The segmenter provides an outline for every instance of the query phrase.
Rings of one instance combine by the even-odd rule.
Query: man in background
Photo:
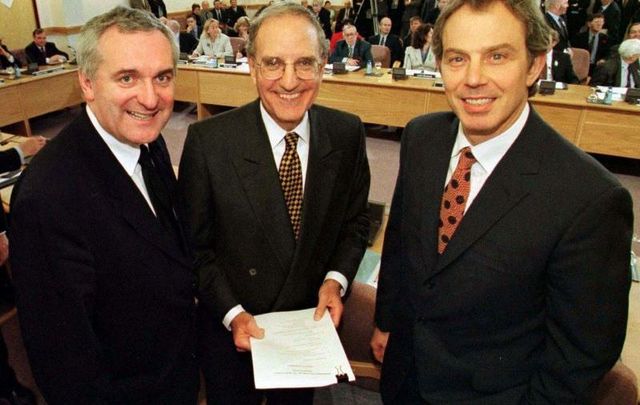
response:
[[[571,48],[569,33],[564,17],[568,8],[568,0],[546,0],[544,4],[545,10],[545,18],[549,26],[553,29],[558,32],[558,42],[554,48],[556,51],[563,52],[568,52],[568,48]]]
[[[168,29],[150,13],[124,7],[118,7],[89,21],[81,30],[77,55],[80,85],[87,107],[34,158],[22,175],[12,194],[10,230],[12,266],[23,338],[35,380],[48,404],[177,404],[194,405],[197,400],[199,377],[195,356],[195,282],[192,258],[180,220],[181,212],[174,194],[175,180],[165,143],[159,133],[171,116],[178,49]]]
[[[240,17],[247,16],[245,9],[241,6],[239,6],[237,0],[231,0],[230,5],[225,11],[225,21],[227,25],[232,28],[234,27],[237,21]]]
[[[206,380],[207,402],[213,404],[261,404],[265,398],[269,404],[312,404],[314,390],[300,389],[257,391],[254,387],[249,337],[261,338],[263,333],[253,315],[271,312],[315,308],[315,319],[319,319],[327,308],[334,324],[338,325],[343,311],[342,298],[353,279],[366,247],[369,226],[367,203],[370,177],[366,154],[364,128],[359,118],[354,115],[315,105],[327,56],[327,46],[322,29],[306,8],[296,4],[283,2],[268,7],[252,22],[247,50],[251,75],[260,98],[249,104],[189,126],[180,166],[180,185],[187,208],[189,229],[195,245],[196,264],[200,287],[199,334],[201,367]]]
[[[590,14],[587,18],[587,30],[576,35],[572,41],[573,47],[584,49],[590,52],[590,60],[589,75],[592,75],[597,62],[602,61],[609,56],[610,50],[610,43],[608,35],[602,31],[604,24],[604,16],[600,13],[596,13],[594,14]]]
[[[550,46],[545,57],[545,65],[540,78],[544,80],[549,80],[571,84],[578,84],[579,80],[574,70],[570,55],[566,53],[557,51],[554,48],[558,40],[558,33],[554,30],[550,30]]]
[[[359,39],[357,30],[354,25],[344,25],[342,33],[343,33],[343,40],[337,42],[336,47],[330,58],[330,63],[338,62],[342,62],[350,66],[366,66],[367,62],[373,62],[373,58],[371,52],[371,46],[367,41]]]
[[[62,63],[69,59],[68,54],[59,50],[53,42],[47,42],[47,36],[43,29],[38,28],[32,32],[33,42],[26,46],[25,49],[26,56],[29,63],[37,63],[38,65],[42,65]]]
[[[604,17],[604,28],[612,43],[617,44],[621,42],[620,34],[623,32],[626,27],[621,27],[621,21],[622,17],[620,8],[615,0],[601,0],[601,7],[599,11]]]
[[[390,49],[390,54],[391,66],[398,60],[401,65],[404,59],[404,52],[401,40],[397,35],[391,34],[392,22],[389,17],[384,17],[380,20],[379,29],[379,34],[371,37],[368,40],[369,44],[385,46]]]
[[[388,404],[459,403],[494,405],[517,404],[591,404],[597,383],[618,359],[625,339],[630,281],[630,245],[633,225],[632,198],[612,174],[545,123],[527,102],[542,69],[549,44],[549,29],[537,5],[529,0],[452,0],[439,17],[434,30],[433,44],[451,111],[414,118],[404,130],[400,155],[400,168],[385,237],[377,296],[373,352],[382,363],[381,395]]]
[[[596,66],[592,77],[591,84],[605,86],[635,88],[640,88],[640,72],[639,68],[640,48],[640,39],[629,39],[622,42],[618,48],[617,54],[613,54],[602,64]]]

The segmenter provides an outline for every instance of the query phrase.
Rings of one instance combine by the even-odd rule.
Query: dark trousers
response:
[[[231,332],[224,328],[221,322],[201,308],[198,317],[199,324],[198,355],[200,362],[200,366],[205,378],[208,405],[226,404],[236,404],[240,405],[261,404],[265,397],[268,405],[280,404],[284,405],[313,404],[313,389],[293,389],[259,390],[255,389],[250,351],[242,353],[236,351]]]

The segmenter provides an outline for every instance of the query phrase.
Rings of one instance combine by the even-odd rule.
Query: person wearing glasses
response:
[[[371,51],[371,45],[366,41],[358,38],[358,33],[356,27],[353,25],[345,24],[343,27],[343,40],[337,42],[336,47],[330,58],[330,63],[341,62],[351,66],[365,66],[369,61],[373,62],[373,57]]]
[[[357,116],[313,104],[319,91],[328,48],[322,29],[313,15],[301,5],[280,2],[265,9],[251,24],[247,49],[250,70],[259,98],[251,103],[193,124],[189,127],[180,166],[179,186],[186,209],[187,225],[194,248],[199,285],[199,357],[205,378],[208,403],[239,404],[260,404],[266,396],[268,403],[311,404],[314,392],[308,389],[259,391],[254,388],[249,337],[261,338],[265,332],[255,320],[254,315],[271,312],[315,308],[315,320],[327,311],[336,326],[343,312],[342,297],[349,287],[365,250],[369,229],[367,202],[370,180],[363,125]]]

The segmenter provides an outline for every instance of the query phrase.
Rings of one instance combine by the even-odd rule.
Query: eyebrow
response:
[[[122,69],[117,71],[112,75],[115,77],[125,74],[136,74],[140,72],[136,69]],[[173,74],[174,70],[173,68],[168,68],[160,71],[156,74],[153,76],[155,77],[168,74],[170,73]]]
[[[515,51],[516,49],[515,47],[508,43],[502,43],[504,44],[500,44],[485,48],[481,49],[481,53],[487,53],[498,50],[502,49],[506,49],[510,51]],[[448,48],[444,50],[444,53],[457,53],[466,54],[470,52],[461,49],[455,48]]]

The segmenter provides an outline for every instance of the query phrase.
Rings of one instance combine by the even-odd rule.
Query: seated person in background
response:
[[[579,84],[579,80],[575,73],[572,63],[570,54],[565,53],[554,49],[559,40],[559,36],[558,32],[554,30],[550,30],[550,47],[547,52],[545,66],[540,75],[540,80],[550,80],[572,84]]]
[[[338,42],[334,51],[331,55],[329,63],[339,62],[343,62],[348,65],[353,66],[365,66],[369,60],[373,63],[373,58],[371,52],[371,45],[366,41],[358,39],[358,34],[355,26],[345,24],[343,27],[343,37],[344,39]]]
[[[639,60],[640,56],[640,39],[629,39],[622,42],[618,49],[618,55],[613,55],[606,60],[603,64],[596,66],[592,77],[591,84],[595,85],[619,87],[640,88]]]
[[[214,19],[208,19],[204,26],[204,31],[196,48],[193,53],[193,56],[207,55],[208,56],[216,56],[220,54],[229,55],[233,55],[233,51],[230,42],[229,37],[221,32],[218,21]]]
[[[194,14],[193,14],[189,16],[188,15],[186,22],[187,22],[186,33],[187,33],[194,37],[195,40],[198,41],[200,37],[202,30],[200,26],[199,26],[197,22],[198,20],[198,16]]]
[[[640,20],[630,23],[630,24],[628,28],[624,39],[640,39]]]
[[[250,20],[247,16],[243,16],[238,19],[235,24],[233,28],[235,32],[237,37],[243,38],[246,41],[250,40],[249,39],[249,33],[248,33],[250,26]]]
[[[380,18],[379,30],[379,34],[369,37],[368,42],[373,45],[379,45],[386,46],[390,51],[390,61],[392,66],[396,61],[400,64],[403,60],[403,47],[402,42],[397,35],[391,34],[392,24],[392,20],[387,17]]]
[[[600,13],[596,13],[594,14],[590,14],[587,18],[587,30],[579,33],[572,39],[571,43],[573,47],[584,49],[590,52],[590,62],[589,75],[593,74],[593,70],[597,62],[605,59],[610,54],[610,47],[608,35],[602,31],[604,24],[604,15]]]
[[[43,29],[38,28],[34,30],[32,34],[34,41],[25,47],[25,51],[28,63],[36,63],[39,65],[62,63],[68,60],[69,58],[68,54],[59,50],[53,42],[47,42],[47,36]]]
[[[413,34],[411,46],[406,47],[403,67],[407,69],[422,70],[436,71],[437,69],[435,56],[431,48],[431,43],[433,31],[433,26],[427,23],[419,25]]]
[[[5,69],[8,67],[12,67],[15,65],[21,66],[20,62],[8,49],[2,42],[2,38],[0,38],[0,68]]]
[[[329,45],[329,54],[333,53],[338,42],[344,39],[342,29],[344,25],[355,25],[352,19],[343,20],[343,21],[340,25],[336,24],[336,31],[332,35]],[[364,39],[359,33],[357,37],[358,40],[362,40]]]
[[[420,16],[414,16],[410,18],[409,23],[409,30],[406,36],[404,36],[402,40],[403,42],[403,46],[407,47],[411,45],[413,33],[416,31],[419,26],[423,24],[423,21]]]
[[[185,32],[180,32],[180,23],[175,20],[168,20],[166,24],[170,30],[171,30],[178,45],[181,53],[185,53],[190,54],[194,51],[198,44],[198,42],[192,34]]]
[[[237,22],[241,18],[247,16],[245,9],[237,4],[237,0],[231,0],[230,5],[225,11],[225,21],[228,26],[233,27]]]

